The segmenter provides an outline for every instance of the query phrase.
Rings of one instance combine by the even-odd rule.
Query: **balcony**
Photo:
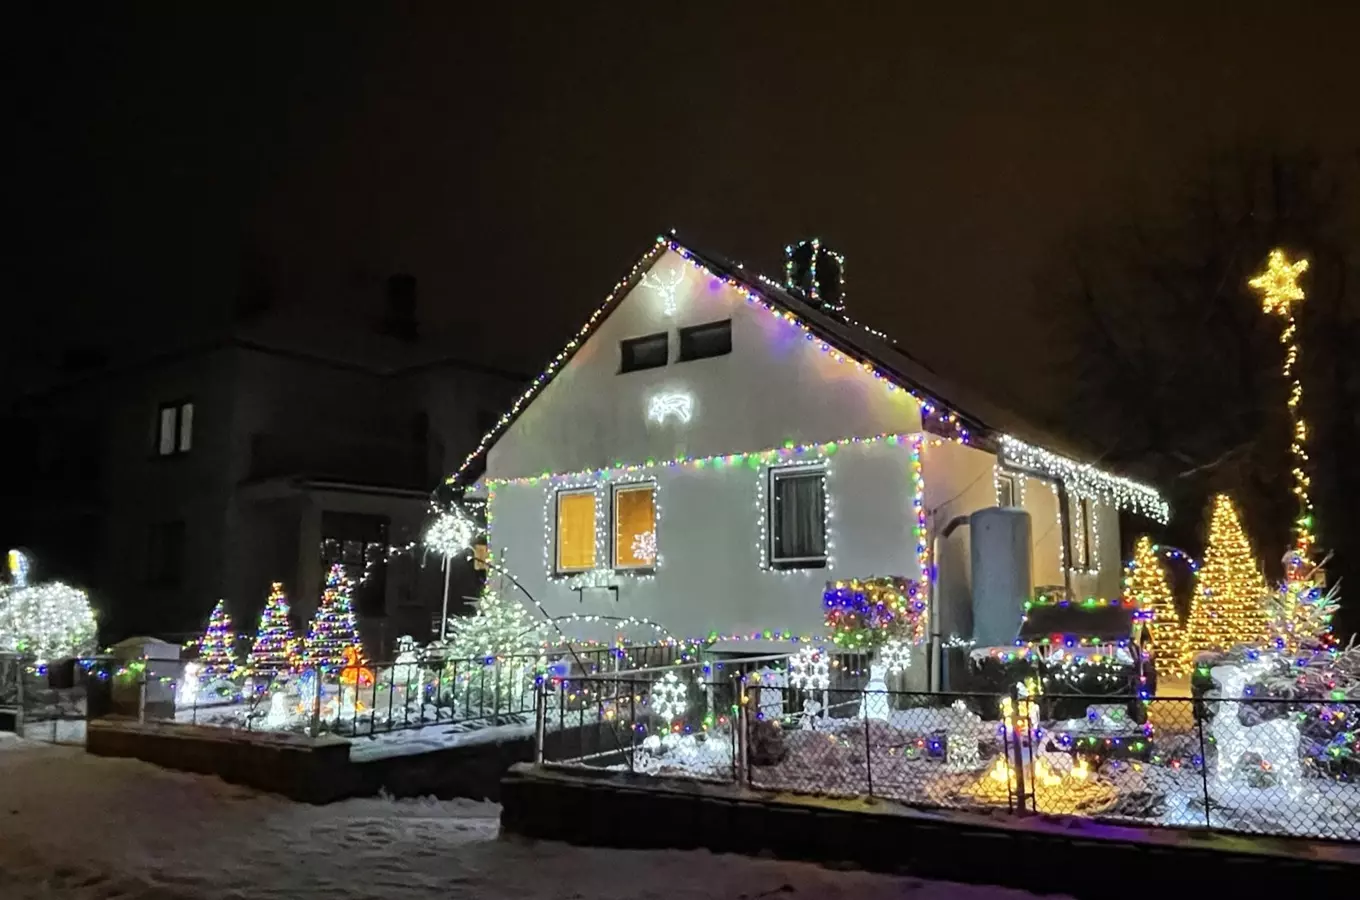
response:
[[[299,477],[395,488],[427,489],[438,480],[440,473],[436,471],[439,457],[428,442],[348,437],[341,438],[257,433],[251,436],[247,481]]]

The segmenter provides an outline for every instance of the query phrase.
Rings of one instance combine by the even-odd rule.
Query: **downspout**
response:
[[[939,544],[942,539],[947,539],[958,527],[968,525],[970,516],[960,515],[950,520],[932,539],[931,560],[935,571],[931,580],[929,617],[931,626],[928,690],[936,693],[941,689],[942,673],[942,653],[939,608]]]

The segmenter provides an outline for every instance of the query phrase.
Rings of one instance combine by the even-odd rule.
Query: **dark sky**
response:
[[[557,349],[658,231],[672,227],[695,242],[776,275],[785,241],[818,234],[845,253],[851,314],[885,328],[935,367],[998,392],[1047,394],[1013,373],[1031,370],[1047,313],[1041,278],[1072,231],[1125,218],[1135,206],[1174,208],[1174,198],[1210,154],[1236,144],[1307,147],[1326,153],[1360,147],[1354,13],[1333,13],[1347,4],[1135,4],[1084,3],[894,4],[891,16],[830,12],[831,4],[587,4],[475,4],[429,4],[279,5],[284,11],[254,12],[239,4],[165,4],[49,10],[42,21],[13,22],[9,55],[20,94],[12,134],[22,158],[10,188],[23,228],[11,290],[10,348],[45,353],[78,334],[121,343],[195,334],[222,320],[243,283],[269,282],[282,302],[312,305],[333,316],[360,317],[377,301],[380,278],[399,269],[419,276],[424,319],[468,330],[469,342],[531,372]]]

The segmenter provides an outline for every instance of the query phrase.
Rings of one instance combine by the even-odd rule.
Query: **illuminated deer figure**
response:
[[[643,274],[641,284],[661,296],[663,307],[663,313],[667,316],[673,316],[676,310],[676,292],[685,279],[685,273],[682,267],[678,267],[670,271],[668,278],[664,279],[649,272]]]
[[[1300,737],[1299,724],[1291,718],[1279,718],[1249,726],[1242,724],[1239,717],[1242,698],[1248,683],[1264,672],[1265,666],[1259,664],[1252,666],[1230,665],[1213,667],[1211,676],[1221,687],[1219,695],[1223,699],[1211,725],[1211,732],[1217,746],[1218,762],[1215,778],[1216,786],[1221,790],[1229,786],[1242,759],[1248,753],[1256,753],[1275,775],[1278,785],[1294,796],[1300,791],[1302,775],[1298,752]]]
[[[673,415],[683,423],[689,422],[692,414],[692,399],[690,395],[681,393],[667,393],[654,396],[650,399],[648,409],[648,418],[652,421],[659,423],[664,423],[668,417]]]

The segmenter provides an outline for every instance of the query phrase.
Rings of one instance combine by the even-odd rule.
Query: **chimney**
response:
[[[844,255],[822,245],[820,239],[814,238],[785,246],[785,282],[788,289],[800,292],[812,304],[833,315],[843,315],[845,311],[844,294]]]
[[[414,341],[418,336],[418,323],[416,315],[417,281],[414,276],[407,274],[393,274],[387,279],[385,308],[381,328],[382,332],[406,341]]]

